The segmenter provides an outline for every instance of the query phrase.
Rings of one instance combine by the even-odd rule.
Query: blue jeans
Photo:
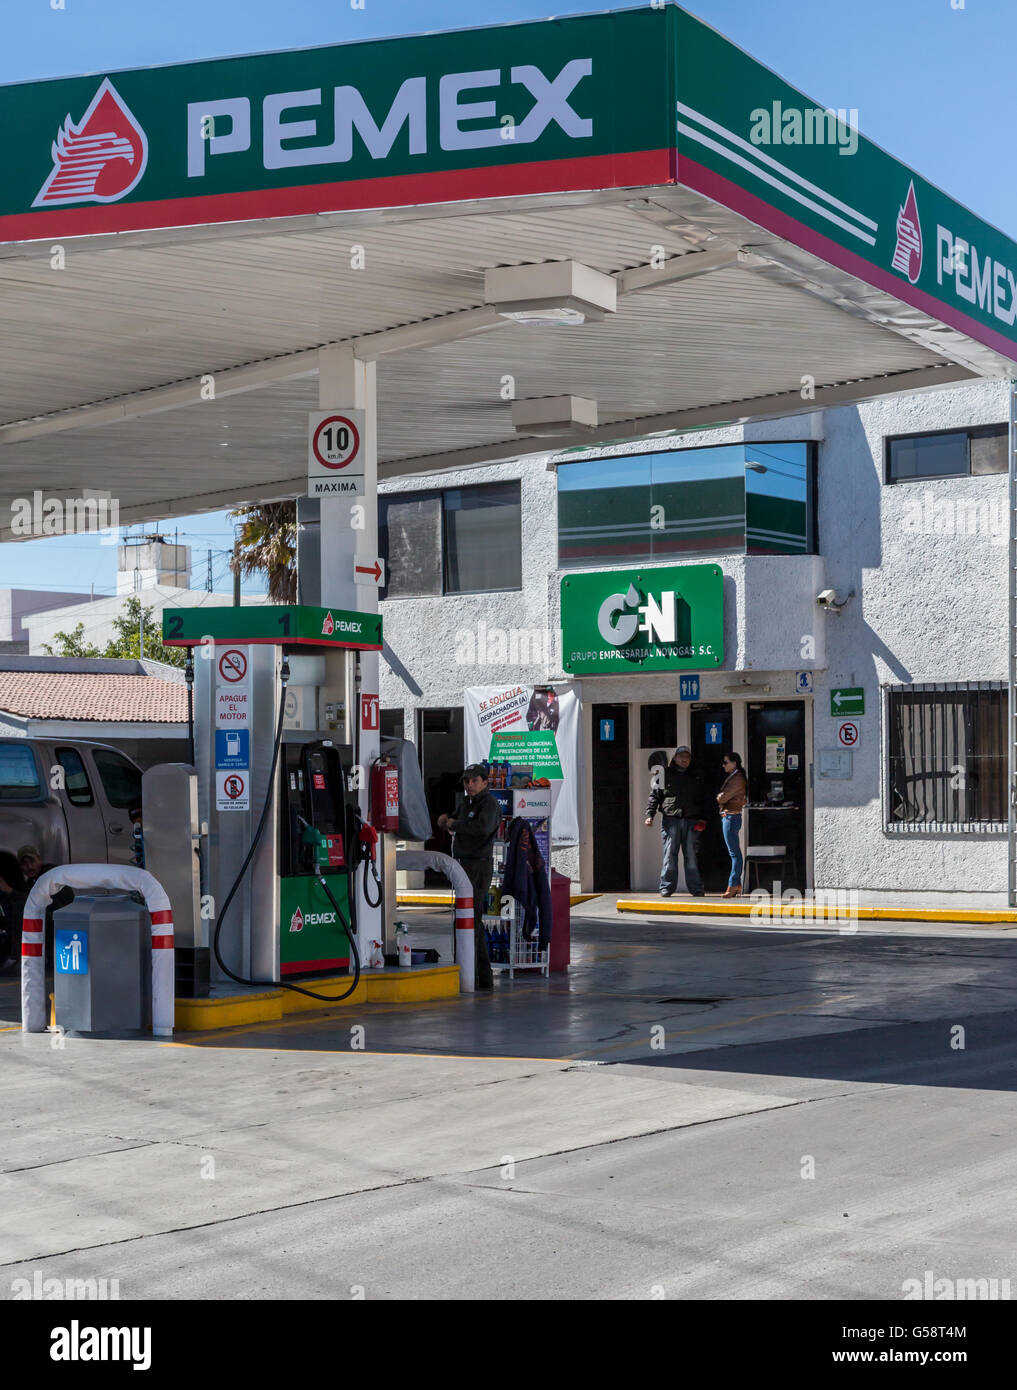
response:
[[[702,894],[704,890],[697,863],[696,853],[700,834],[693,829],[694,821],[684,817],[662,815],[661,831],[663,850],[663,856],[659,891],[673,893],[677,883],[679,846],[684,857],[686,885],[692,894]]]
[[[743,857],[740,847],[739,837],[742,821],[742,813],[725,815],[721,817],[722,832],[732,865],[728,886],[740,885],[743,871]]]

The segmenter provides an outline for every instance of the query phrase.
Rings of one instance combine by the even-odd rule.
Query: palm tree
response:
[[[255,574],[263,574],[267,577],[269,602],[294,605],[297,597],[296,546],[297,533],[295,500],[284,501],[243,506],[228,513],[239,525],[230,566],[234,573],[249,577]]]

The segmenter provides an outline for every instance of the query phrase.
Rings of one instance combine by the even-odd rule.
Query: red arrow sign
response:
[[[381,567],[379,562],[376,560],[373,566],[368,567],[356,565],[356,573],[361,573],[371,575],[376,582],[381,578]]]

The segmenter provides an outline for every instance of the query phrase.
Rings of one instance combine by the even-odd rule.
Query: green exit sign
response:
[[[831,690],[830,699],[830,712],[833,717],[840,717],[854,715],[864,715],[865,709],[864,689],[859,687],[835,688]]]

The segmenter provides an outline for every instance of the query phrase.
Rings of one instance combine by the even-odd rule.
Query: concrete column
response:
[[[355,563],[372,564],[378,555],[376,363],[356,360],[351,347],[335,346],[319,350],[319,406],[322,410],[344,408],[364,409],[365,426],[362,444],[365,474],[363,495],[354,497],[321,497],[320,506],[321,605],[373,613],[378,611],[378,589],[373,585],[357,585],[354,576]],[[364,874],[362,867],[357,874],[358,946],[363,963],[369,958],[371,940],[383,940],[381,909],[368,906],[363,893]],[[370,769],[379,752],[379,731],[363,728],[363,698],[360,709],[351,710],[351,720],[359,721],[361,782],[360,809],[366,820]],[[377,713],[379,692],[379,653],[361,653],[361,696],[375,696],[374,708]],[[369,889],[378,896],[372,877]]]

